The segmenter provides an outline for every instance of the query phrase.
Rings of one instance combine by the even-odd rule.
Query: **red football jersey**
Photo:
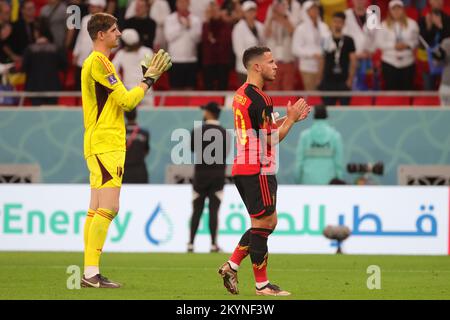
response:
[[[273,104],[272,99],[256,86],[245,82],[236,92],[233,101],[234,127],[235,125],[237,151],[232,170],[232,175],[251,175],[263,173],[264,174],[275,174],[275,162],[272,147],[266,143],[265,135],[270,135],[277,126],[272,122]],[[265,134],[262,134],[262,130],[265,130]]]

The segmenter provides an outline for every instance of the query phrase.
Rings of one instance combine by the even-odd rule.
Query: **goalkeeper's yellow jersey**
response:
[[[92,155],[115,151],[126,151],[126,132],[124,118],[124,111],[130,111],[136,107],[143,98],[145,93],[142,88],[136,87],[128,91],[119,78],[113,65],[107,57],[98,51],[93,51],[83,63],[81,78],[82,101],[85,131],[84,138],[84,154],[86,159]]]

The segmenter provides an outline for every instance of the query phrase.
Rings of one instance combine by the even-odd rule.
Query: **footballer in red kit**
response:
[[[273,103],[271,98],[262,91],[266,81],[271,81],[275,79],[277,67],[269,47],[251,47],[244,52],[243,63],[247,70],[247,80],[236,92],[233,102],[233,109],[237,151],[233,166],[232,173],[235,184],[251,218],[251,228],[245,232],[228,261],[220,267],[219,272],[225,287],[231,294],[239,294],[237,275],[238,269],[243,259],[249,255],[252,263],[255,278],[257,295],[276,296],[286,296],[291,294],[268,280],[267,272],[268,250],[267,242],[270,235],[275,229],[277,222],[276,204],[277,188],[276,172],[277,168],[276,157],[276,145],[283,140],[296,122],[306,119],[310,111],[310,106],[301,98],[293,104],[289,102],[286,108],[287,113],[285,117],[277,118],[273,111]]]

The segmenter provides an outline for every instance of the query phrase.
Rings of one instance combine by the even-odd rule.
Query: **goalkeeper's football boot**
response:
[[[287,296],[291,295],[291,293],[287,291],[281,289],[281,288],[274,284],[269,283],[260,289],[256,288],[256,295],[263,296]]]
[[[226,289],[232,294],[238,294],[239,292],[237,285],[238,284],[237,271],[233,270],[228,262],[225,262],[220,268],[218,271],[223,280],[223,283]]]
[[[81,281],[81,286],[85,288],[119,288],[122,286],[119,283],[112,281],[105,277],[100,274],[98,274],[88,279],[84,276],[83,277]]]

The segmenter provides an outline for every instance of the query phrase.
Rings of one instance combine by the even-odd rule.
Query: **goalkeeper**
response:
[[[144,97],[145,93],[172,64],[168,53],[161,50],[150,59],[146,59],[141,62],[144,75],[141,83],[137,86],[128,91],[119,78],[113,65],[108,58],[112,48],[118,47],[118,42],[121,34],[117,26],[117,19],[111,15],[103,13],[93,14],[87,25],[88,32],[93,42],[93,51],[84,62],[81,75],[82,89],[82,100],[85,132],[84,137],[84,153],[90,174],[91,195],[89,208],[84,228],[84,273],[81,283],[83,287],[110,288],[119,288],[120,284],[109,280],[100,273],[99,267],[100,257],[110,224],[119,211],[119,197],[124,168],[126,133],[124,119],[124,111],[132,111]]]

